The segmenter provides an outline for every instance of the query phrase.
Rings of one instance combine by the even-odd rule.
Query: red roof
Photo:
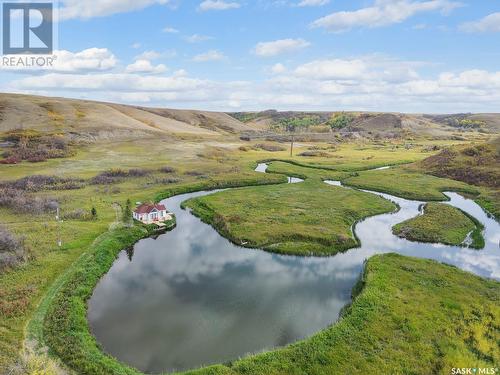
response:
[[[166,211],[166,206],[161,204],[143,204],[136,208],[135,213],[140,214],[148,214],[152,212],[155,209],[159,211]]]

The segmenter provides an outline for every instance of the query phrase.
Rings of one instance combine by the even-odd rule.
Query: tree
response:
[[[294,118],[288,118],[281,120],[281,124],[285,129],[285,131],[291,133],[291,140],[290,157],[294,156],[293,155],[294,140],[295,134],[296,129],[298,124],[297,123]]]
[[[91,212],[91,216],[92,220],[97,220],[97,211],[95,207],[92,207]]]
[[[132,222],[132,216],[131,203],[130,199],[127,199],[127,201],[125,207],[123,211],[123,218],[122,220],[124,224],[130,225]]]
[[[350,125],[353,121],[353,119],[352,115],[343,112],[334,115],[327,121],[327,125],[333,130],[338,129],[342,129]]]

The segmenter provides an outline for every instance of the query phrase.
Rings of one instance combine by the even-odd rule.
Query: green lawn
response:
[[[394,226],[393,229],[394,234],[412,241],[439,243],[451,245],[461,245],[464,241],[469,233],[472,233],[471,239],[473,240],[471,247],[480,248],[484,247],[484,240],[481,233],[482,229],[482,225],[455,207],[440,203],[427,203],[424,208],[424,214],[401,223]]]
[[[261,248],[274,252],[298,255],[331,255],[359,245],[351,230],[354,223],[367,217],[392,211],[396,208],[394,204],[375,195],[354,190],[331,186],[319,181],[307,180],[303,183],[274,186],[256,187],[237,189],[190,200],[184,204],[193,210],[194,214],[211,224],[223,235],[238,244],[250,247]]]

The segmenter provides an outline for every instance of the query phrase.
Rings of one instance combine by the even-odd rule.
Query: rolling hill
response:
[[[247,112],[231,113],[144,107],[83,100],[0,93],[0,133],[22,129],[33,129],[40,132],[64,134],[74,141],[94,142],[102,140],[127,139],[162,136],[184,136],[207,137],[246,134],[266,134],[284,131],[279,126],[285,119],[298,122],[297,132],[305,134],[317,134],[316,140],[331,140],[329,121],[343,112],[282,112],[271,110],[260,112]],[[498,134],[500,130],[500,114],[476,114],[436,115],[384,113],[348,112],[349,125],[334,129],[334,133],[345,136],[394,138],[420,135],[439,138],[467,138],[467,134]]]

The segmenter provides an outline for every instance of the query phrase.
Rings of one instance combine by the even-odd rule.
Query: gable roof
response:
[[[134,212],[138,214],[148,214],[152,212],[155,209],[159,211],[166,211],[166,206],[162,204],[143,204],[136,208],[136,210]]]

